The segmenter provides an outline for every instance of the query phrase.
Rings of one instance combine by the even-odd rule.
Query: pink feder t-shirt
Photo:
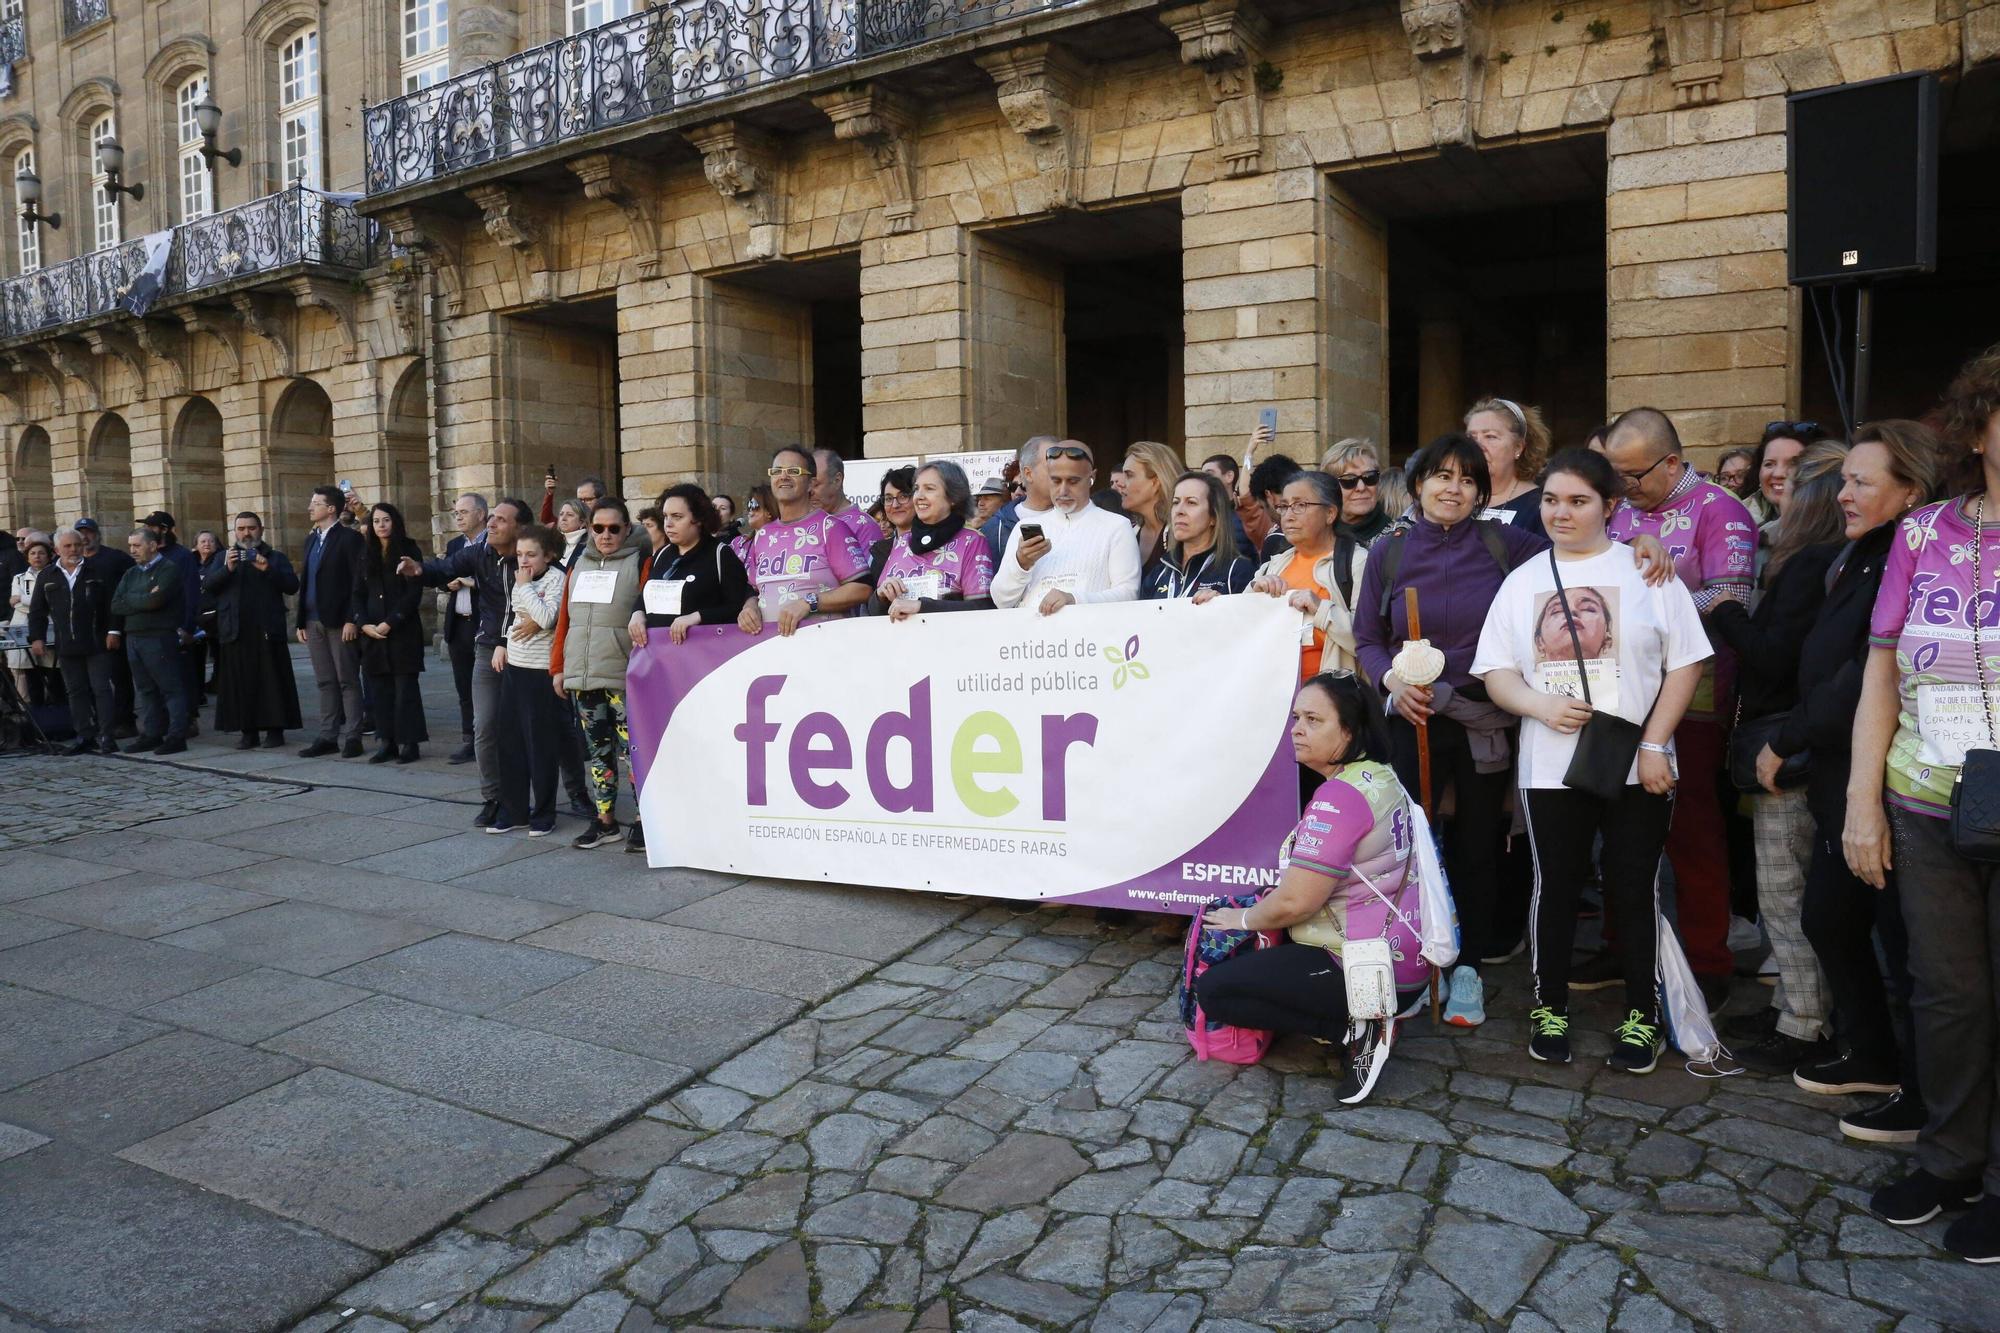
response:
[[[1629,503],[1620,506],[1607,525],[1608,536],[1625,543],[1640,535],[1654,535],[1666,549],[1680,579],[1704,612],[1718,590],[1728,589],[1747,594],[1753,587],[1757,537],[1756,525],[1744,504],[1726,489],[1703,479],[1689,469],[1678,492],[1656,510],[1644,511]],[[1705,669],[1685,718],[1692,721],[1714,721],[1722,719],[1734,683],[1735,655],[1721,642],[1711,640],[1716,654]]]
[[[795,522],[774,519],[759,529],[750,545],[750,558],[744,562],[752,587],[757,591],[761,615],[771,619],[784,602],[801,598],[811,591],[826,592],[867,572],[868,556],[846,524],[816,508]]]
[[[865,511],[858,506],[852,505],[833,516],[853,534],[865,556],[872,551],[874,545],[887,535],[882,527]]]
[[[1413,856],[1413,830],[1407,796],[1390,765],[1369,760],[1347,764],[1319,787],[1282,852],[1281,865],[1298,865],[1332,877],[1337,882],[1325,907],[1288,932],[1293,941],[1326,948],[1339,957],[1348,939],[1386,938],[1391,946],[1395,984],[1400,992],[1424,986],[1430,973],[1421,954],[1420,888]]]
[[[881,583],[893,578],[906,581],[933,573],[938,574],[940,587],[936,595],[943,598],[977,599],[988,595],[994,570],[990,547],[982,535],[969,527],[962,529],[947,543],[924,556],[911,550],[909,533],[899,534],[887,556],[880,577]]]

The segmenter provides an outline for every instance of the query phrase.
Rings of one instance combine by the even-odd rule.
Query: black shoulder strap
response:
[[[1344,534],[1337,535],[1334,550],[1335,568],[1334,573],[1335,583],[1343,604],[1351,614],[1354,603],[1354,593],[1352,567],[1357,544],[1351,536]]]
[[[1397,526],[1378,539],[1378,544],[1384,547],[1382,558],[1380,613],[1386,624],[1389,620],[1396,579],[1399,572],[1407,529]]]
[[[1511,559],[1501,532],[1501,525],[1495,521],[1475,520],[1479,534],[1486,548],[1503,575],[1511,573],[1512,566]]]
[[[1566,597],[1566,592],[1561,580],[1554,550],[1552,546],[1548,554],[1555,587],[1555,595],[1562,609],[1573,647],[1584,704],[1593,706],[1588,683],[1588,670],[1582,655],[1580,640]]]

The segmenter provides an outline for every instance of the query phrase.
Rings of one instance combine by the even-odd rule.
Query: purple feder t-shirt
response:
[[[885,561],[880,577],[883,582],[893,578],[908,581],[933,573],[940,575],[937,597],[975,599],[988,595],[994,572],[991,550],[984,538],[975,529],[963,528],[947,543],[924,556],[911,550],[909,532],[898,535]]]
[[[849,528],[835,517],[815,509],[793,523],[774,518],[758,531],[751,543],[746,570],[759,599],[760,614],[772,618],[783,603],[801,598],[811,591],[826,592],[867,572],[868,558]]]

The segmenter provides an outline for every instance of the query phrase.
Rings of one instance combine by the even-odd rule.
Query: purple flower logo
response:
[[[1112,684],[1114,690],[1121,689],[1129,681],[1145,680],[1150,678],[1150,671],[1147,665],[1137,661],[1140,648],[1140,640],[1136,634],[1128,638],[1122,651],[1115,645],[1102,645],[1101,654],[1114,665]]]

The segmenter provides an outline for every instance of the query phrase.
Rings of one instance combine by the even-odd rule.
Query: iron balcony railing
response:
[[[111,0],[61,0],[65,35],[72,34],[111,17]]]
[[[18,338],[120,312],[141,314],[155,301],[302,264],[360,271],[390,252],[377,224],[357,214],[350,202],[295,185],[270,195],[174,228],[162,263],[150,238],[142,237],[0,282],[0,337]]]
[[[18,14],[0,20],[0,66],[10,66],[25,59],[27,53],[25,16]]]
[[[1087,0],[668,0],[660,5],[515,55],[492,65],[365,109],[366,183],[369,194],[387,193],[613,127],[630,124],[776,82],[853,63],[860,59],[1034,13],[1071,7]]]

